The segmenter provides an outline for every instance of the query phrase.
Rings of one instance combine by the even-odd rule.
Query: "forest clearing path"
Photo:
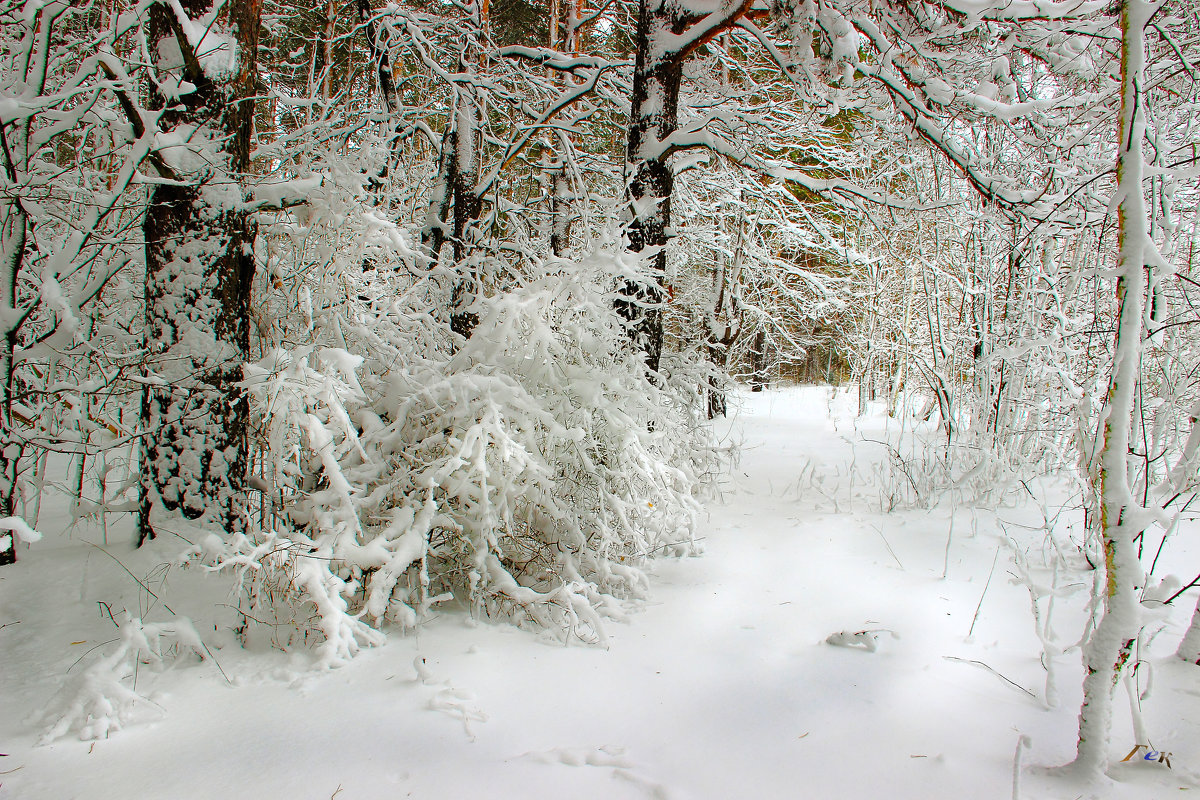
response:
[[[15,567],[0,586],[0,615],[22,623],[0,631],[0,753],[0,800],[88,798],[429,798],[574,798],[583,800],[920,799],[1012,796],[1012,755],[1021,734],[1034,740],[1025,764],[1060,764],[1073,754],[1081,672],[1077,652],[1059,658],[1060,706],[1047,711],[1039,700],[1045,681],[1025,588],[1009,581],[1011,558],[998,539],[994,512],[958,509],[947,558],[950,509],[880,512],[877,464],[885,452],[854,426],[853,397],[818,386],[742,395],[733,420],[721,423],[721,434],[741,441],[743,456],[701,524],[705,556],[654,562],[653,600],[609,627],[610,649],[559,644],[506,625],[481,624],[453,611],[331,673],[305,672],[303,657],[223,648],[216,653],[230,686],[207,663],[140,678],[167,693],[117,735],[91,744],[67,738],[35,748],[36,728],[27,721],[82,650],[113,636],[110,622],[94,619],[97,602],[134,608],[140,591],[121,568],[81,542],[82,530],[45,553],[61,592],[45,591],[46,573]],[[1200,761],[1200,700],[1194,667],[1164,657],[1156,659],[1156,695],[1146,710],[1175,756],[1175,770],[1140,764],[1120,767],[1120,784],[1093,792],[1098,797],[1159,799],[1199,788],[1189,765]],[[1087,797],[1088,791],[1026,771],[1022,798]],[[176,594],[192,594],[197,608],[214,602],[214,581],[175,570],[169,579]],[[135,573],[144,574],[172,551],[165,543],[157,554],[111,548]],[[830,646],[827,637],[864,631],[878,630],[876,649]],[[1160,639],[1173,648],[1191,609],[1178,609]],[[1127,715],[1118,719],[1114,750],[1130,737]],[[1078,619],[1062,612],[1062,636],[1074,635]],[[1034,509],[1004,508],[1001,517],[1018,521]],[[61,645],[62,658],[43,656]]]

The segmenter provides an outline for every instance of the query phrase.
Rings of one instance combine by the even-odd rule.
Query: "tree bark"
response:
[[[751,361],[751,392],[761,392],[769,383],[768,363],[766,350],[767,346],[765,334],[761,329],[756,334],[750,353]]]
[[[1114,361],[1105,411],[1101,416],[1103,441],[1100,456],[1099,488],[1105,576],[1102,618],[1083,652],[1085,674],[1075,766],[1090,777],[1099,778],[1107,767],[1113,708],[1113,693],[1131,653],[1139,628],[1138,590],[1144,577],[1134,540],[1140,531],[1132,520],[1135,503],[1129,479],[1128,459],[1139,370],[1146,285],[1144,248],[1150,246],[1142,184],[1144,169],[1142,150],[1145,126],[1140,100],[1146,53],[1143,27],[1151,14],[1145,0],[1123,0],[1121,12],[1122,47],[1121,70],[1123,83],[1118,164],[1119,217],[1117,283],[1118,318]]]
[[[551,225],[550,238],[550,249],[554,256],[561,257],[566,254],[570,241],[572,199],[570,193],[570,182],[565,159],[561,159],[552,164],[549,169],[549,198]],[[566,149],[566,141],[562,147]]]
[[[455,166],[451,178],[453,238],[452,247],[458,276],[452,292],[451,309],[451,330],[469,340],[480,318],[472,309],[482,290],[481,278],[477,264],[468,262],[472,249],[471,230],[482,210],[482,201],[476,190],[480,165],[479,152],[479,118],[475,100],[469,90],[463,90],[457,98],[455,110],[454,160]]]
[[[478,109],[469,89],[456,86],[453,107],[441,141],[437,175],[431,193],[421,238],[431,263],[437,265],[446,242],[450,242],[457,276],[451,291],[450,310],[450,327],[454,333],[469,339],[478,323],[478,315],[470,310],[482,288],[478,268],[466,262],[472,248],[469,239],[473,225],[482,212],[483,202],[477,190],[480,166]]]
[[[671,236],[671,198],[674,180],[668,160],[671,152],[663,145],[678,128],[678,104],[684,62],[692,52],[732,25],[750,6],[749,0],[723,7],[699,17],[679,4],[657,0],[639,0],[635,61],[627,155],[627,173],[630,177],[626,192],[631,216],[626,228],[629,252],[642,255],[640,273],[629,277],[619,286],[614,308],[625,323],[631,342],[644,354],[647,369],[653,376],[659,368],[663,343],[663,304],[666,297],[666,246]]]
[[[737,237],[733,255],[727,263],[723,258],[714,265],[713,281],[715,294],[712,313],[709,319],[706,346],[709,359],[714,371],[712,382],[707,388],[707,416],[710,420],[727,414],[727,388],[723,379],[727,375],[730,349],[739,337],[741,330],[740,312],[737,287],[741,279],[741,268],[744,251],[745,221],[744,212],[739,216]]]
[[[13,435],[14,427],[12,404],[15,387],[14,374],[14,355],[19,327],[15,321],[4,326],[3,344],[0,350],[0,518],[14,514],[21,444]],[[18,275],[23,263],[28,223],[27,216],[18,199],[4,201],[0,209],[0,301],[6,320],[13,319],[17,312],[16,288]],[[0,566],[16,562],[16,535],[10,533],[8,546],[0,548]],[[8,174],[9,179],[15,184],[15,174]],[[10,162],[8,170],[16,172]]]
[[[678,98],[682,75],[683,56],[669,52],[654,52],[651,35],[663,30],[677,31],[684,23],[678,10],[658,0],[640,0],[636,39],[637,45],[631,105],[631,118],[627,148],[627,161],[632,175],[627,192],[632,215],[627,230],[629,251],[638,254],[650,251],[642,261],[643,273],[625,280],[615,304],[616,311],[625,322],[630,339],[644,355],[648,371],[652,374],[659,370],[663,341],[662,304],[665,296],[666,252],[671,214],[673,175],[666,159],[659,151],[658,143],[676,131],[678,126]]]
[[[226,4],[236,61],[232,66],[219,64],[204,39],[195,47],[170,9],[162,4],[150,7],[151,52],[160,55],[159,74],[193,83],[195,89],[170,102],[155,89],[150,105],[167,109],[160,118],[164,133],[185,132],[198,148],[211,146],[216,166],[180,153],[170,154],[180,173],[179,182],[155,186],[143,227],[146,240],[146,345],[153,369],[163,383],[147,388],[143,401],[141,542],[153,535],[150,511],[157,504],[190,519],[204,519],[231,531],[244,529],[247,511],[248,401],[238,384],[249,356],[249,307],[254,269],[255,221],[241,206],[246,198],[243,181],[248,169],[254,107],[255,62],[262,0],[235,0]],[[183,0],[180,8],[194,20],[212,9],[212,0]],[[183,53],[182,66],[161,59],[174,48]],[[221,36],[218,23],[205,36]]]

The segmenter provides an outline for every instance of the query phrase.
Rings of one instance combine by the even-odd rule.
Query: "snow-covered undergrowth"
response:
[[[1009,495],[1028,493],[1027,481],[1053,474],[1079,486],[1078,467],[1092,443],[1085,431],[1094,431],[1099,408],[1090,403],[1069,403],[1055,410],[1068,424],[1047,424],[1049,401],[1017,411],[1011,410],[1004,426],[994,424],[987,398],[970,397],[979,408],[973,408],[962,398],[964,407],[952,422],[953,434],[947,435],[945,422],[938,417],[932,398],[920,390],[901,395],[886,426],[868,424],[861,436],[863,443],[883,447],[888,457],[868,460],[870,471],[858,470],[858,479],[875,487],[880,508],[885,511],[911,508],[993,506],[1009,501]]]
[[[300,304],[273,310],[281,344],[246,371],[252,418],[261,451],[257,482],[264,498],[261,513],[244,535],[207,534],[189,556],[212,568],[236,571],[244,590],[240,608],[247,630],[266,620],[273,641],[287,644],[281,626],[306,639],[316,631],[321,665],[339,666],[368,645],[379,645],[385,624],[413,628],[439,602],[458,600],[478,615],[535,627],[562,639],[605,644],[604,616],[621,618],[621,600],[644,596],[648,585],[641,566],[649,556],[692,552],[698,495],[716,472],[716,453],[697,415],[699,382],[686,362],[676,363],[672,375],[652,382],[612,318],[612,254],[597,253],[583,263],[557,263],[555,276],[529,281],[477,301],[478,326],[470,340],[449,343],[444,325],[421,306],[437,280],[398,278],[413,261],[398,241],[380,236],[376,220],[372,268],[352,277],[301,273]]]
[[[46,535],[0,573],[0,770],[0,800],[106,796],[194,798],[267,796],[393,798],[568,796],[600,800],[774,798],[805,796],[852,800],[1014,796],[1014,746],[1021,749],[1018,796],[1024,800],[1071,798],[1158,800],[1200,790],[1197,667],[1174,656],[1195,602],[1195,588],[1164,606],[1161,593],[1197,571],[1196,523],[1184,519],[1164,546],[1143,605],[1146,623],[1131,683],[1118,689],[1109,785],[1088,786],[1039,768],[1066,763],[1074,752],[1083,669],[1077,644],[1087,631],[1095,574],[1078,544],[1086,539],[1078,506],[1060,510],[1070,488],[1045,477],[991,505],[879,510],[877,486],[861,479],[890,456],[879,444],[894,424],[881,412],[856,419],[850,395],[823,386],[737,395],[733,419],[714,424],[717,440],[743,442],[741,462],[722,479],[723,502],[711,502],[695,524],[705,557],[649,561],[651,601],[623,622],[605,619],[608,649],[530,635],[506,623],[481,624],[470,608],[442,603],[432,617],[336,670],[314,670],[303,648],[274,653],[264,635],[237,642],[228,591],[235,575],[161,565],[181,549],[169,534],[138,550],[123,540],[129,527],[112,521],[108,547],[98,548],[103,531],[86,520],[68,531],[65,504],[49,502],[37,527]],[[157,652],[127,638],[140,627],[171,625],[189,617],[204,650],[163,629]],[[1166,762],[1122,758],[1143,741],[1171,758]],[[64,717],[76,722],[45,747],[36,741]],[[350,609],[363,609],[363,591],[344,597]],[[1158,551],[1159,534],[1149,534],[1145,552]],[[297,609],[311,614],[311,604],[296,594]],[[314,355],[315,371],[333,369]]]
[[[186,652],[203,660],[206,656],[206,647],[189,619],[177,617],[171,622],[148,624],[127,614],[118,625],[117,647],[91,663],[76,676],[68,681],[47,707],[35,717],[44,727],[38,744],[48,744],[69,733],[77,733],[81,740],[105,739],[130,723],[139,707],[156,706],[152,699],[137,693],[136,677],[139,663],[162,669]]]

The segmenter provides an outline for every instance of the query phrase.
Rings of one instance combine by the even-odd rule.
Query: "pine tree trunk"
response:
[[[248,169],[254,107],[253,92],[261,0],[235,0],[224,5],[236,39],[236,66],[223,70],[193,53],[172,11],[162,4],[150,7],[151,52],[185,51],[182,76],[196,88],[181,97],[160,117],[165,134],[182,127],[196,142],[211,143],[219,164],[207,173],[189,172],[190,163],[180,162],[180,182],[155,186],[143,226],[146,242],[146,340],[152,370],[165,382],[147,389],[143,398],[142,489],[141,540],[153,535],[150,514],[153,504],[192,519],[204,519],[231,531],[243,529],[248,507],[246,493],[248,402],[238,384],[249,356],[249,306],[254,268],[255,222],[240,206],[246,197],[242,181]],[[194,19],[211,10],[212,0],[182,0],[182,9]],[[151,104],[163,108],[167,99],[154,93]],[[162,71],[177,65],[159,64]]]
[[[1148,246],[1146,211],[1142,187],[1143,169],[1142,143],[1146,125],[1139,102],[1145,59],[1144,25],[1149,16],[1149,5],[1143,0],[1123,0],[1121,14],[1123,83],[1118,164],[1119,220],[1117,280],[1118,318],[1114,361],[1102,429],[1103,442],[1100,454],[1099,489],[1106,583],[1102,619],[1084,649],[1085,679],[1075,766],[1092,778],[1099,778],[1107,767],[1113,709],[1113,692],[1130,657],[1139,626],[1137,593],[1144,578],[1134,540],[1139,531],[1125,516],[1134,503],[1127,465],[1139,368],[1146,284],[1144,247]]]

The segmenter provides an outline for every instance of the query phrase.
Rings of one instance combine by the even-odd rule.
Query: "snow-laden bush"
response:
[[[120,632],[116,649],[97,660],[65,685],[38,717],[45,725],[38,744],[48,744],[71,732],[76,732],[81,740],[102,739],[119,730],[131,720],[139,706],[158,705],[138,692],[135,683],[132,688],[125,684],[135,676],[139,662],[157,669],[164,668],[188,651],[203,661],[207,651],[190,620],[179,616],[169,623],[150,624],[129,616],[119,626]]]
[[[691,551],[697,494],[714,454],[697,416],[697,386],[683,364],[670,376],[651,381],[615,322],[601,255],[589,264],[564,265],[552,276],[478,302],[478,329],[454,354],[423,344],[403,327],[420,326],[398,301],[383,303],[377,290],[364,284],[356,316],[315,322],[310,347],[277,348],[248,370],[246,384],[265,456],[262,463],[264,512],[257,534],[207,538],[199,550],[209,563],[241,570],[251,606],[243,610],[249,620],[273,609],[276,621],[289,621],[280,609],[290,603],[300,629],[311,622],[323,635],[322,664],[335,665],[380,640],[385,621],[411,628],[440,600],[465,600],[477,615],[505,619],[590,643],[605,643],[602,617],[621,615],[619,600],[644,596],[648,584],[639,564],[654,554]]]

